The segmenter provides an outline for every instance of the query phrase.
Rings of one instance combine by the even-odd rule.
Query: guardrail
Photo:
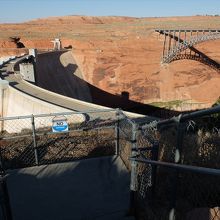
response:
[[[83,135],[86,131],[91,139],[96,139],[93,145],[106,145],[103,141],[103,136],[106,142],[108,138],[110,142],[115,141],[114,136],[115,123],[117,119],[116,110],[104,110],[100,111],[79,112],[69,112],[49,114],[31,115],[27,116],[11,117],[0,118],[0,123],[2,128],[0,135],[0,144],[2,156],[2,165],[4,169],[15,168],[38,165],[41,164],[70,160],[74,158],[79,158],[84,156],[88,156],[89,152],[85,152],[81,155],[75,155],[71,150],[61,155],[60,150],[68,148],[74,148],[79,144],[83,145],[83,141],[88,142],[88,136]],[[91,142],[84,145],[87,149],[94,150],[95,146],[91,147]],[[96,132],[98,129],[101,135],[97,138],[95,138]],[[74,139],[78,139],[77,144]],[[72,157],[69,156],[71,151]],[[56,151],[54,145],[56,145]]]
[[[119,110],[96,110],[98,111],[76,112],[68,112],[49,114],[27,115],[29,116],[8,117],[0,118],[0,123],[4,130],[1,130],[0,135],[0,215],[3,219],[10,220],[12,219],[9,197],[9,195],[6,182],[8,170],[33,166],[71,161],[86,158],[119,154],[118,145],[118,114]]]
[[[82,112],[72,112],[34,115],[15,117],[0,118],[0,122],[5,124],[5,130],[0,133],[0,156],[1,180],[4,185],[7,170],[17,168],[62,162],[91,157],[110,155],[114,154],[120,156],[131,173],[130,189],[131,193],[130,211],[140,219],[144,216],[149,219],[200,219],[201,212],[209,213],[213,220],[217,220],[220,214],[218,210],[220,206],[220,167],[219,163],[220,153],[220,106],[212,108],[178,116],[165,120],[146,117],[139,120],[129,118],[120,110],[106,110]],[[6,219],[10,219],[10,204],[8,200],[7,188],[3,189],[3,212]]]
[[[219,219],[220,214],[219,210],[220,204],[219,193],[220,195],[220,166],[219,162],[220,156],[220,105],[212,108],[178,116],[167,120],[156,121],[137,127],[135,137],[133,141],[135,145],[132,149],[130,160],[132,165],[131,174],[131,192],[133,195],[132,207],[134,212],[141,218],[142,214],[150,219],[211,219],[215,220]]]

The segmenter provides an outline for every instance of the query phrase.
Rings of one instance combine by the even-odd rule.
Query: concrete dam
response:
[[[25,55],[19,58],[15,58],[11,61],[6,62],[1,68],[1,78],[9,82],[9,89],[5,90],[3,96],[4,96],[3,111],[2,116],[11,116],[46,113],[70,111],[87,111],[101,109],[120,108],[126,111],[147,115],[160,116],[161,114],[161,109],[159,108],[137,102],[130,100],[127,94],[117,95],[111,94],[96,87],[87,82],[79,68],[74,58],[72,51],[66,50],[62,50],[58,51],[54,51],[38,53],[34,59],[32,55]],[[29,62],[31,68],[28,70],[26,66]],[[167,114],[174,111],[164,110]],[[32,76],[29,73],[33,70]],[[136,114],[131,114],[135,117]]]
[[[156,110],[156,108],[149,106],[144,105],[140,103],[129,100],[129,97],[124,93],[121,95],[115,95],[102,90],[88,83],[76,62],[73,55],[72,51],[54,51],[56,52],[43,53],[38,55],[36,65],[36,85],[47,90],[66,96],[72,98],[91,103],[112,108],[121,108],[128,111],[134,111],[144,107],[145,112],[147,107],[147,113],[150,113],[151,111]]]

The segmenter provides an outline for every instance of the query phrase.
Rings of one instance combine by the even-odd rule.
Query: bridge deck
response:
[[[163,33],[172,32],[220,32],[220,29],[155,29],[155,32]]]

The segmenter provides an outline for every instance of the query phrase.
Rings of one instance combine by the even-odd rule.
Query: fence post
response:
[[[156,187],[156,183],[157,171],[157,165],[152,165],[152,196],[154,195]],[[152,148],[152,152],[151,159],[155,161],[158,161],[159,147],[159,142],[157,141],[155,141]]]
[[[120,139],[119,134],[119,120],[120,120],[119,118],[120,114],[120,110],[118,109],[116,109],[116,116],[117,120],[116,118],[115,129],[115,155],[119,156],[120,154],[119,137]]]
[[[181,121],[182,115],[180,114],[177,119],[177,139],[175,152],[175,156],[174,163],[179,164],[181,161],[182,142],[183,138],[183,131]],[[176,200],[177,199],[176,197],[178,184],[179,172],[180,171],[176,170],[174,171],[173,184],[173,188],[172,192],[173,192],[171,199],[171,209],[169,215],[169,220],[175,220],[175,216]]]
[[[135,195],[137,190],[137,162],[135,161],[131,161],[131,171],[130,188],[130,213],[131,215],[135,215],[136,209],[136,199]],[[132,144],[131,151],[131,157],[133,157],[137,156],[137,137],[138,125],[134,123],[132,123],[132,131],[131,146]]]
[[[36,165],[39,165],[39,161],[37,147],[36,136],[35,123],[34,119],[34,115],[33,114],[31,118],[32,128],[32,132],[33,142],[35,161]]]

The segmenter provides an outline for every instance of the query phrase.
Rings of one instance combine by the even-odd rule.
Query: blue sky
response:
[[[0,0],[0,23],[7,22],[20,22],[42,17],[56,16],[71,15],[80,15],[103,16],[113,15],[120,16],[146,17],[163,16],[176,16],[204,14],[220,14],[220,0]]]

